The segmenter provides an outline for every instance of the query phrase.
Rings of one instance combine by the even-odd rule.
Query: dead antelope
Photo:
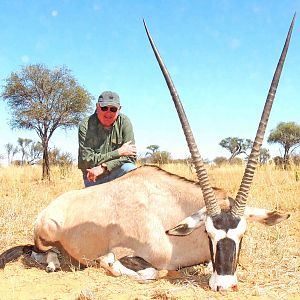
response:
[[[98,263],[116,276],[125,275],[140,279],[158,279],[158,269],[174,270],[212,260],[213,266],[213,273],[209,281],[210,287],[214,290],[233,288],[237,285],[236,269],[242,238],[247,226],[246,218],[269,225],[273,225],[287,219],[289,215],[246,206],[246,202],[269,115],[288,47],[295,18],[294,16],[268,95],[251,154],[238,192],[235,200],[227,196],[223,190],[211,187],[204,165],[196,145],[181,102],[168,72],[144,22],[145,28],[150,42],[167,83],[184,131],[198,177],[200,183],[195,183],[152,166],[141,167],[111,182],[89,188],[67,192],[50,203],[38,216],[34,226],[34,245],[12,247],[0,255],[0,265],[3,269],[6,263],[18,257],[24,252],[31,251],[37,259],[42,252],[49,272],[60,268],[55,249],[59,249],[82,265],[94,265]],[[129,266],[130,257],[141,258],[148,263],[147,268],[139,269]]]

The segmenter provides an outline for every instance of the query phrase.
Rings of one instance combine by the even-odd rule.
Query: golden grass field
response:
[[[180,270],[176,276],[163,278],[154,282],[140,283],[128,278],[116,278],[109,275],[103,269],[90,268],[80,271],[72,269],[47,274],[40,266],[25,258],[7,264],[4,270],[0,270],[0,300],[17,299],[135,299],[235,299],[300,299],[300,183],[295,173],[300,171],[295,169],[288,171],[277,170],[272,166],[265,166],[257,170],[248,200],[248,205],[289,212],[292,216],[287,220],[273,227],[266,227],[260,224],[249,223],[248,230],[243,240],[240,261],[238,268],[239,290],[235,292],[213,292],[208,289],[208,282],[209,274],[206,268],[201,265]],[[75,168],[63,172],[58,169],[52,169],[52,182],[41,182],[41,167],[12,167],[0,168],[0,252],[17,245],[32,243],[32,227],[38,213],[55,197],[66,191],[83,188],[80,171]],[[208,170],[212,185],[226,189],[234,197],[239,186],[243,171],[243,167],[237,166],[228,166],[219,168],[212,168]],[[186,166],[173,164],[164,166],[166,170],[191,179],[195,179],[195,174]]]

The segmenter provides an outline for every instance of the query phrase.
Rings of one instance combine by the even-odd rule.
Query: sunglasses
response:
[[[103,106],[105,107],[100,107],[101,111],[108,111],[109,110],[111,112],[117,112],[118,108],[117,107],[113,107]]]

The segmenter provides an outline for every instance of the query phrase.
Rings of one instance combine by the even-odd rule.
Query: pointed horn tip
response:
[[[150,34],[145,20],[143,17],[143,22],[146,33],[149,38],[149,36]]]
[[[147,29],[147,26],[146,21],[143,17],[143,23],[145,28]]]
[[[291,26],[292,27],[293,27],[295,22],[296,16],[296,12],[295,12],[292,19]]]

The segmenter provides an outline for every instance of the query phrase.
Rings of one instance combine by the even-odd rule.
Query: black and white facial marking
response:
[[[208,216],[205,223],[207,232],[209,239],[210,249],[213,266],[213,273],[209,281],[209,284],[212,290],[216,291],[221,289],[236,288],[237,282],[236,270],[240,249],[242,237],[246,230],[247,225],[244,216],[243,218],[233,216],[230,212],[221,212],[221,214],[212,217]]]

